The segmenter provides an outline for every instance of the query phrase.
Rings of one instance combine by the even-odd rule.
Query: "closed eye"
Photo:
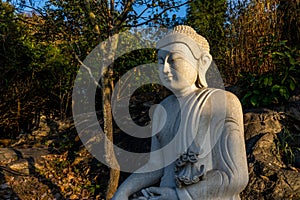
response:
[[[180,60],[185,59],[179,54],[177,53],[173,53],[169,56],[168,61],[170,63],[171,63],[177,60]]]

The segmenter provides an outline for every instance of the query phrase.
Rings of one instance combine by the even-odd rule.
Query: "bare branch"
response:
[[[115,4],[114,0],[110,0],[110,9],[111,15],[114,11],[114,8]]]
[[[35,7],[23,4],[21,6],[25,8],[29,8],[34,11],[38,13],[39,14],[41,15],[39,16],[46,17],[42,11],[41,10],[43,9],[39,8],[35,8]],[[21,12],[19,8],[18,10],[20,13],[24,13],[25,12]]]
[[[83,63],[76,53],[75,52],[75,57],[77,60],[88,72],[95,85],[99,87],[99,88],[103,88],[102,87],[95,78],[92,73],[91,69]]]
[[[151,8],[152,7],[148,7],[144,9],[137,17],[138,18],[140,18],[147,10]]]
[[[174,6],[169,7],[163,10],[153,18],[151,18],[145,21],[138,24],[132,25],[124,25],[124,27],[138,27],[146,24],[154,20],[159,18],[161,16],[167,11],[169,10],[178,8],[187,4],[191,2],[193,0],[188,0],[187,2]]]
[[[128,14],[129,13],[133,3],[134,3],[135,0],[127,0],[127,1],[124,8],[123,12],[117,17],[117,21],[119,22],[117,26],[120,26],[125,20]]]

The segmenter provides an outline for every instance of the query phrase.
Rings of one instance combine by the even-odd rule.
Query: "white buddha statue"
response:
[[[139,200],[170,200],[239,199],[239,194],[246,186],[248,182],[248,175],[243,128],[243,116],[240,103],[236,96],[224,90],[208,88],[205,75],[212,61],[207,40],[198,34],[190,27],[181,25],[176,28],[157,43],[159,72],[162,83],[174,93],[161,102],[160,106],[154,111],[152,125],[153,133],[151,146],[152,152],[167,146],[160,154],[151,155],[147,166],[160,166],[163,162],[165,167],[151,172],[143,173],[134,173],[123,182],[112,200],[126,200],[130,199]]]

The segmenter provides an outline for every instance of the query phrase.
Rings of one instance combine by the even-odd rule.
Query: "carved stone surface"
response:
[[[209,53],[209,45],[205,38],[199,35],[191,28],[187,26],[178,26],[157,43],[158,53],[158,65],[160,73],[160,78],[163,84],[174,93],[161,102],[154,112],[152,124],[152,150],[164,149],[150,156],[149,164],[153,166],[160,166],[162,162],[165,167],[148,173],[134,173],[120,186],[113,199],[118,200],[128,200],[130,196],[135,195],[132,199],[137,200],[147,199],[154,200],[177,200],[220,199],[240,199],[239,194],[246,186],[248,182],[248,172],[244,140],[243,117],[240,101],[231,93],[218,89],[209,88],[206,80],[205,75],[212,61],[212,57]]]

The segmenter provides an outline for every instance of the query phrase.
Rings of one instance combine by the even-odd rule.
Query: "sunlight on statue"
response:
[[[134,173],[125,180],[114,195],[113,200],[169,200],[240,199],[239,194],[246,186],[248,182],[248,174],[243,127],[243,116],[240,103],[236,96],[224,90],[209,88],[205,76],[208,69],[212,62],[212,58],[209,52],[209,45],[206,39],[198,34],[190,27],[181,25],[176,27],[157,43],[160,78],[164,86],[171,90],[173,94],[162,101],[155,110],[152,119],[152,135],[151,152],[162,149],[160,154],[150,154],[149,166],[159,166],[159,163],[165,163],[164,168],[146,173]],[[173,162],[167,162],[173,158]]]

